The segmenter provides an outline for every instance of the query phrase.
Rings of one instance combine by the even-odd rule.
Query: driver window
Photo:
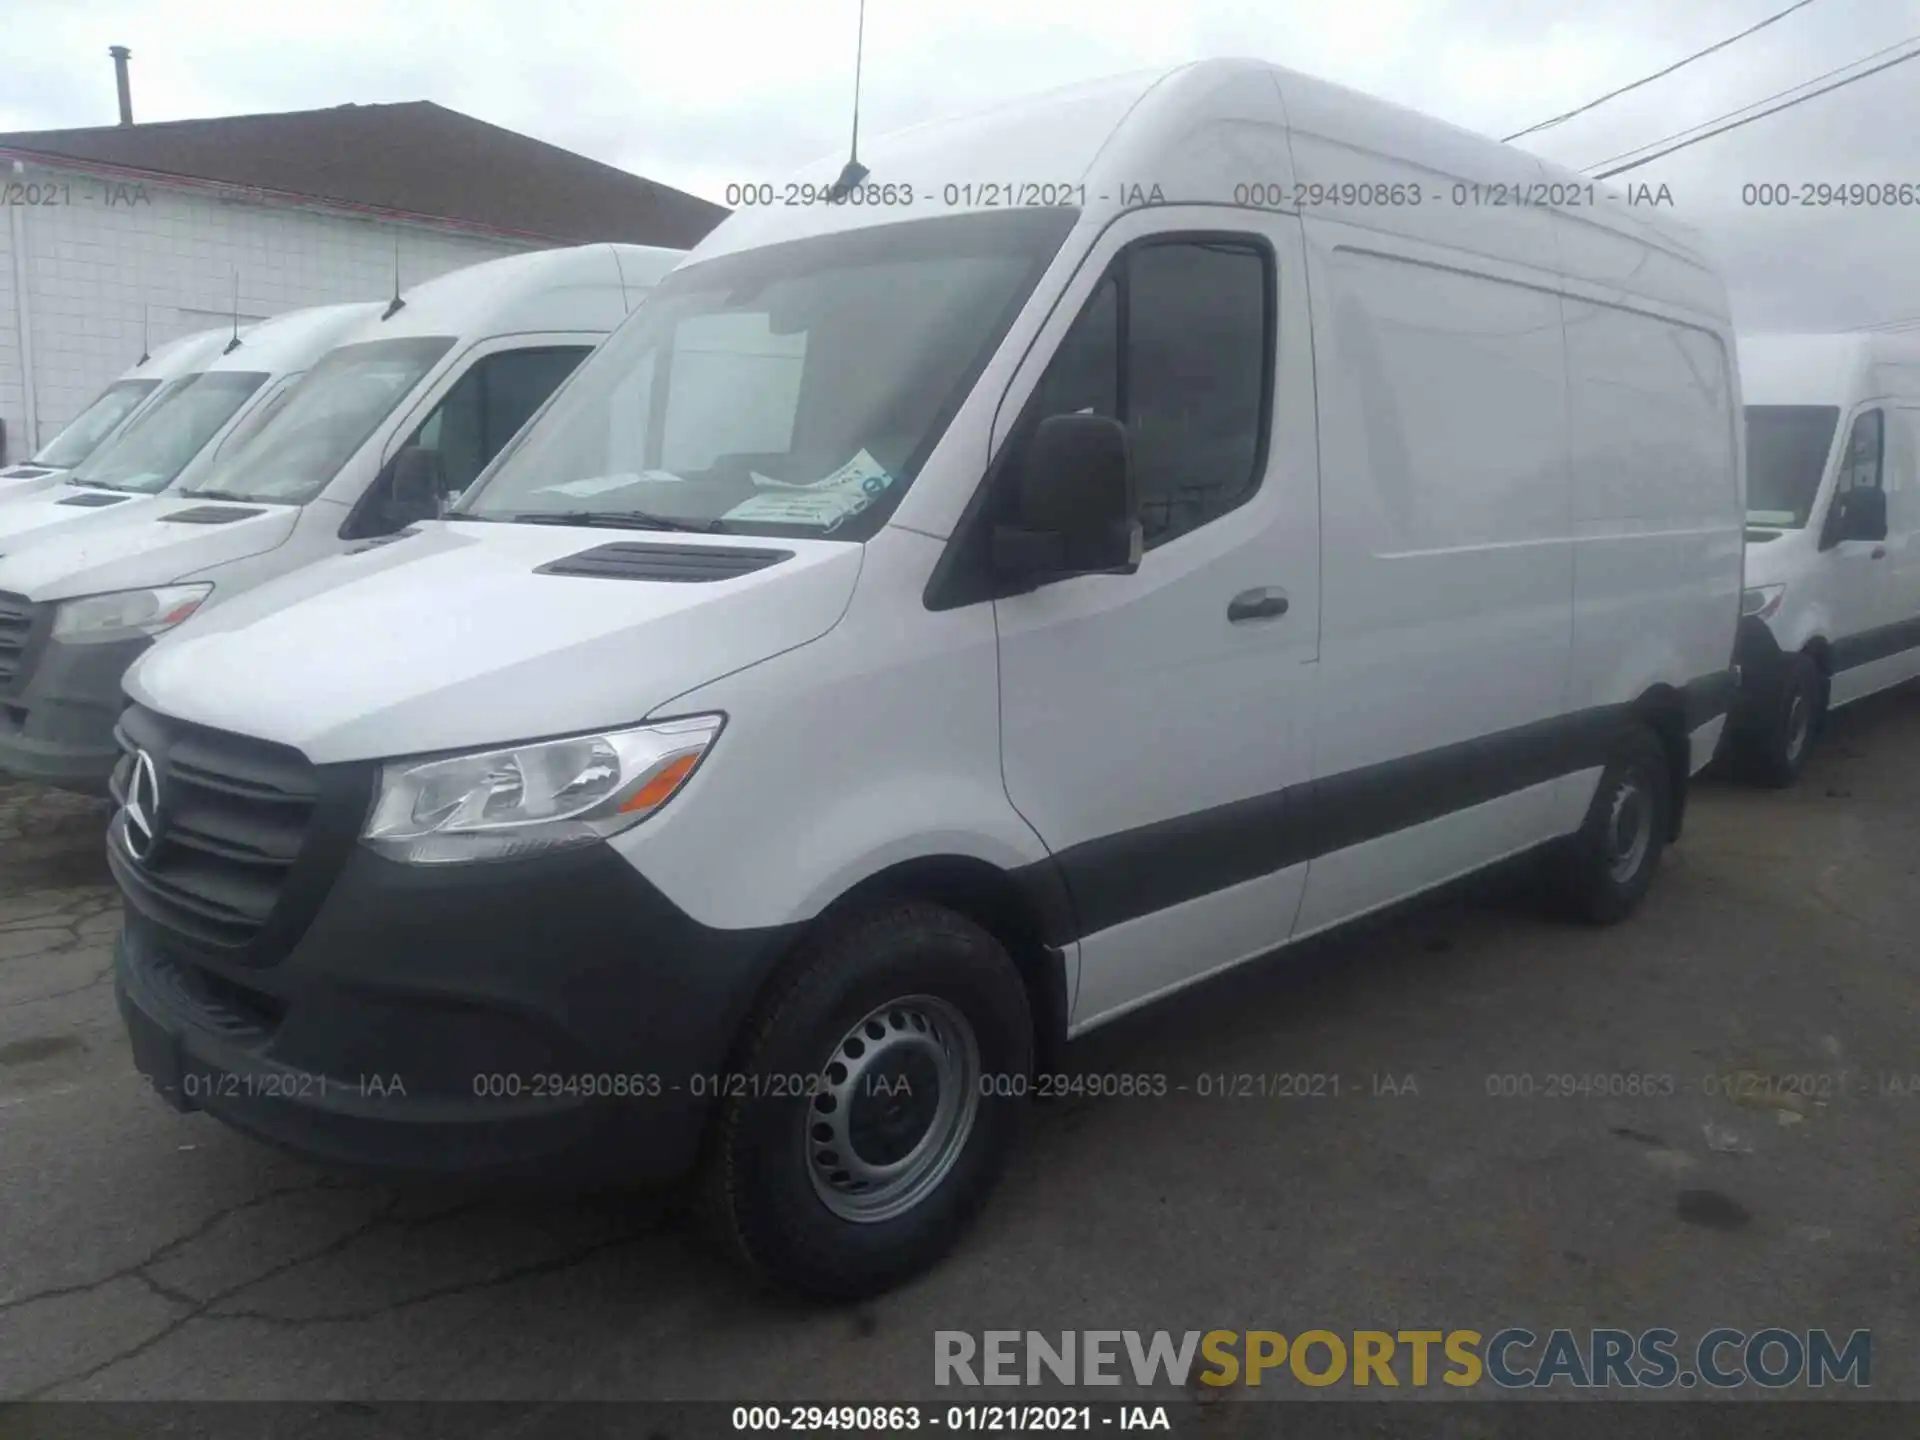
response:
[[[443,496],[460,496],[588,353],[591,346],[563,346],[504,351],[481,357],[462,375],[396,451],[419,447],[436,457]],[[390,532],[416,518],[399,512],[392,495],[393,465],[391,459],[341,534],[350,540]]]
[[[1836,479],[1820,546],[1825,549],[1845,538],[1864,539],[1885,538],[1878,521],[1866,518],[1853,503],[1854,494],[1865,491],[1881,491],[1884,472],[1885,428],[1883,410],[1875,409],[1861,412],[1853,421]]]
[[[1861,413],[1855,418],[1850,432],[1848,448],[1836,489],[1836,494],[1843,494],[1855,489],[1881,487],[1884,446],[1884,419],[1882,410],[1875,409]]]
[[[505,351],[482,357],[458,380],[406,442],[406,446],[423,448],[438,456],[444,491],[452,497],[461,494],[589,351],[584,345]]]

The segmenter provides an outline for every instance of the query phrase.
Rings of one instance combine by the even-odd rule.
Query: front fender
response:
[[[1813,602],[1795,608],[1785,614],[1777,614],[1770,621],[1760,622],[1782,654],[1795,654],[1807,649],[1809,645],[1829,640],[1833,633],[1832,618],[1825,603]]]

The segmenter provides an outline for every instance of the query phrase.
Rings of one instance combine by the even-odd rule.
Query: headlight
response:
[[[1785,584],[1771,584],[1745,589],[1742,595],[1741,613],[1743,617],[1755,617],[1763,620],[1770,619],[1779,609],[1784,597]]]
[[[162,634],[190,617],[213,591],[212,584],[191,584],[154,589],[121,591],[67,601],[58,605],[52,628],[53,638],[71,644],[112,642]]]
[[[624,730],[514,746],[434,760],[386,764],[362,839],[377,851],[411,864],[449,863],[530,854],[593,841],[625,830],[658,810],[685,784],[723,727],[722,715],[703,715]]]

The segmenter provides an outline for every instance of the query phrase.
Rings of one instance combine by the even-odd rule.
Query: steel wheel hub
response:
[[[978,1044],[971,1023],[951,1004],[932,996],[913,996],[876,1008],[844,1034],[821,1070],[821,1089],[810,1101],[803,1123],[808,1169],[817,1195],[833,1214],[855,1223],[876,1223],[897,1217],[917,1205],[947,1177],[965,1146],[978,1110],[981,1075]]]

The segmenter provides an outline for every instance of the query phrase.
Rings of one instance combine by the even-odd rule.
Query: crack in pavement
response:
[[[397,1194],[359,1225],[312,1251],[291,1257],[202,1300],[188,1300],[188,1313],[174,1317],[149,1336],[80,1371],[56,1378],[14,1398],[25,1400],[40,1399],[62,1386],[83,1383],[109,1368],[137,1356],[165,1341],[219,1302],[296,1267],[332,1255],[372,1231],[401,1200]],[[225,1216],[221,1214],[191,1234],[169,1242],[146,1261],[117,1273],[108,1279],[134,1278],[159,1291],[161,1285],[138,1272],[156,1259],[204,1233]],[[322,1183],[281,1190],[280,1195],[331,1188],[350,1188]],[[233,1208],[232,1214],[275,1197],[269,1194]],[[73,1288],[77,1290],[97,1288],[106,1281]]]
[[[30,933],[36,931],[65,932],[64,937],[51,945],[14,958],[23,962],[68,954],[92,942],[106,940],[110,937],[82,934],[82,926],[117,908],[118,896],[110,893],[103,895],[83,895],[49,912],[20,915],[0,921],[0,937]],[[0,964],[14,963],[12,960],[0,959]]]
[[[406,1197],[396,1191],[365,1221],[315,1249],[296,1255],[203,1298],[190,1295],[147,1274],[148,1268],[202,1237],[227,1218],[279,1198],[324,1190],[351,1191],[370,1188],[324,1180],[280,1188],[219,1211],[189,1232],[165,1243],[144,1259],[91,1282],[41,1291],[0,1303],[0,1312],[36,1301],[90,1291],[124,1278],[138,1281],[162,1299],[185,1309],[150,1335],[79,1371],[55,1378],[15,1398],[34,1401],[60,1388],[82,1383],[161,1344],[197,1320],[247,1320],[281,1328],[366,1321],[443,1298],[490,1289],[567,1270],[609,1250],[650,1237],[665,1223],[597,1241],[576,1250],[483,1277],[443,1286],[348,1311],[292,1318],[254,1310],[219,1310],[214,1307],[295,1268],[338,1254],[383,1227],[413,1229],[444,1222],[489,1206],[488,1199],[470,1201],[424,1215],[408,1217],[394,1214]]]
[[[190,1243],[202,1238],[227,1219],[278,1199],[325,1190],[351,1190],[359,1187],[323,1180],[278,1187],[244,1201],[220,1208],[187,1232],[164,1242],[145,1257],[95,1279],[0,1299],[0,1314],[40,1301],[66,1297],[99,1289],[123,1279],[143,1279],[142,1271],[168,1258]]]
[[[363,1322],[433,1301],[459,1295],[476,1293],[525,1280],[560,1274],[600,1254],[647,1239],[660,1232],[657,1226],[599,1240],[580,1249],[479,1278],[442,1286],[360,1308],[303,1316],[285,1316],[257,1310],[207,1310],[198,1317],[209,1320],[246,1320],[286,1329]]]
[[[63,998],[94,989],[110,979],[114,970],[114,963],[110,960],[101,970],[89,979],[78,984],[64,989],[9,1001],[0,1006],[0,1011],[10,1011]]]

